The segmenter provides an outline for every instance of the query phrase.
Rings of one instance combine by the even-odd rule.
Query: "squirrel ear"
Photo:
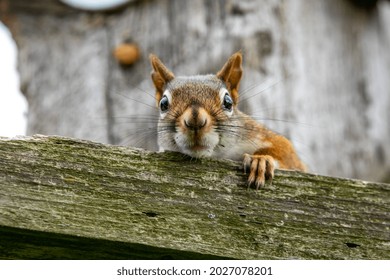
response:
[[[153,70],[152,69],[151,77],[155,86],[156,90],[156,98],[157,102],[159,102],[162,96],[164,90],[167,83],[174,79],[174,75],[161,61],[156,55],[152,54],[150,54],[150,60]]]
[[[237,104],[238,100],[238,92],[239,84],[242,74],[243,70],[242,69],[242,55],[240,51],[233,54],[218,73],[217,72],[217,77],[224,81],[226,85],[231,92],[232,97],[235,104]]]

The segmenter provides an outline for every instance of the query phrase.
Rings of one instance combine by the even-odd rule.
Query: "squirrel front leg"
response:
[[[274,175],[274,171],[276,168],[293,170],[306,171],[305,165],[300,161],[294,148],[291,142],[283,136],[273,133],[269,133],[267,137],[262,140],[270,144],[269,146],[258,150],[252,155],[245,153],[243,163],[245,172],[249,170],[248,185],[254,184],[257,191],[260,187],[264,186],[266,181],[272,182]]]

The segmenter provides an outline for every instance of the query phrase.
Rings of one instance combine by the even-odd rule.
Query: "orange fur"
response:
[[[267,155],[271,156],[276,160],[277,160],[281,169],[285,169],[302,171],[306,171],[306,167],[299,159],[293,146],[290,141],[283,136],[273,133],[267,133],[267,135],[263,138],[272,145],[268,148],[260,149],[253,154],[258,155]]]

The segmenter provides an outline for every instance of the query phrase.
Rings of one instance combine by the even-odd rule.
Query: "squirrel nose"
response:
[[[211,121],[208,113],[204,108],[194,105],[192,105],[185,110],[181,118],[181,123],[183,127],[183,128],[196,132],[200,130],[206,126]]]
[[[207,122],[207,118],[202,118],[204,119],[189,119],[191,120],[184,119],[184,123],[187,128],[191,130],[199,130],[205,126],[206,126]]]

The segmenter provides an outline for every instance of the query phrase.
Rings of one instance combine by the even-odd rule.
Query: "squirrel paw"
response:
[[[272,156],[264,155],[254,155],[244,154],[244,161],[243,159],[244,170],[245,174],[249,170],[248,184],[249,186],[253,184],[256,186],[256,190],[265,185],[266,180],[271,183],[274,176],[275,165],[274,160]]]

